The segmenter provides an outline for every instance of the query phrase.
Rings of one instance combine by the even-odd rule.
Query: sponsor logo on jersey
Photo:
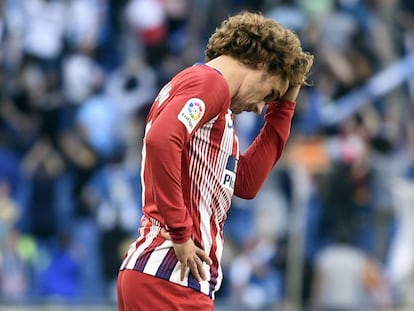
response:
[[[224,171],[222,183],[227,188],[234,190],[234,186],[235,182],[237,165],[237,161],[236,157],[230,156],[229,155],[227,162],[226,167]]]
[[[189,133],[191,133],[203,116],[205,111],[205,104],[201,99],[197,98],[190,98],[186,103],[178,115],[178,119],[183,123]]]

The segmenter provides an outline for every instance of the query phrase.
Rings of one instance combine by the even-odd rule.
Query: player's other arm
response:
[[[242,198],[251,199],[255,197],[268,176],[275,165],[280,158],[285,145],[290,133],[291,122],[296,104],[295,102],[301,86],[291,86],[280,100],[268,104],[267,110],[265,116],[265,124],[256,138],[243,155],[241,155],[238,164],[235,188],[235,195]]]

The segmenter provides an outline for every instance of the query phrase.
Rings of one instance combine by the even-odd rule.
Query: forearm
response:
[[[290,133],[290,128],[295,106],[295,102],[282,100],[278,102],[270,104],[265,116],[265,124],[261,131],[252,144],[240,158],[238,165],[235,189],[235,195],[244,198],[249,199],[254,198],[270,173],[272,169],[280,158],[285,145]]]
[[[172,241],[178,243],[182,243],[189,239],[191,235],[192,221],[190,216],[184,203],[181,180],[181,152],[177,143],[170,140],[162,141],[162,137],[156,133],[152,133],[156,135],[149,135],[145,141],[147,169],[151,177],[151,185],[157,209],[165,224],[171,236]]]

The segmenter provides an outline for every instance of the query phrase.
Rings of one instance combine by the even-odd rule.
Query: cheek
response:
[[[257,88],[258,87],[251,86],[250,88],[246,90],[246,92],[242,95],[244,95],[243,97],[245,101],[246,104],[255,104],[261,101],[263,98]]]
[[[235,95],[234,99],[234,103],[238,106],[244,105],[244,104],[248,103],[249,99],[249,95],[248,92],[244,92],[244,90],[241,90]]]
[[[235,108],[236,106],[244,110],[253,106],[253,107],[257,104],[263,102],[263,98],[265,97],[265,94],[259,90],[258,89],[258,85],[248,85],[250,86],[240,89],[239,92],[233,97],[232,104]]]

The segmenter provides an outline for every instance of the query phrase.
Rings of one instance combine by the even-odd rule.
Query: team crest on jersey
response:
[[[197,98],[190,98],[186,103],[178,115],[178,119],[183,123],[189,133],[191,133],[203,116],[205,111],[205,104],[201,99]]]

